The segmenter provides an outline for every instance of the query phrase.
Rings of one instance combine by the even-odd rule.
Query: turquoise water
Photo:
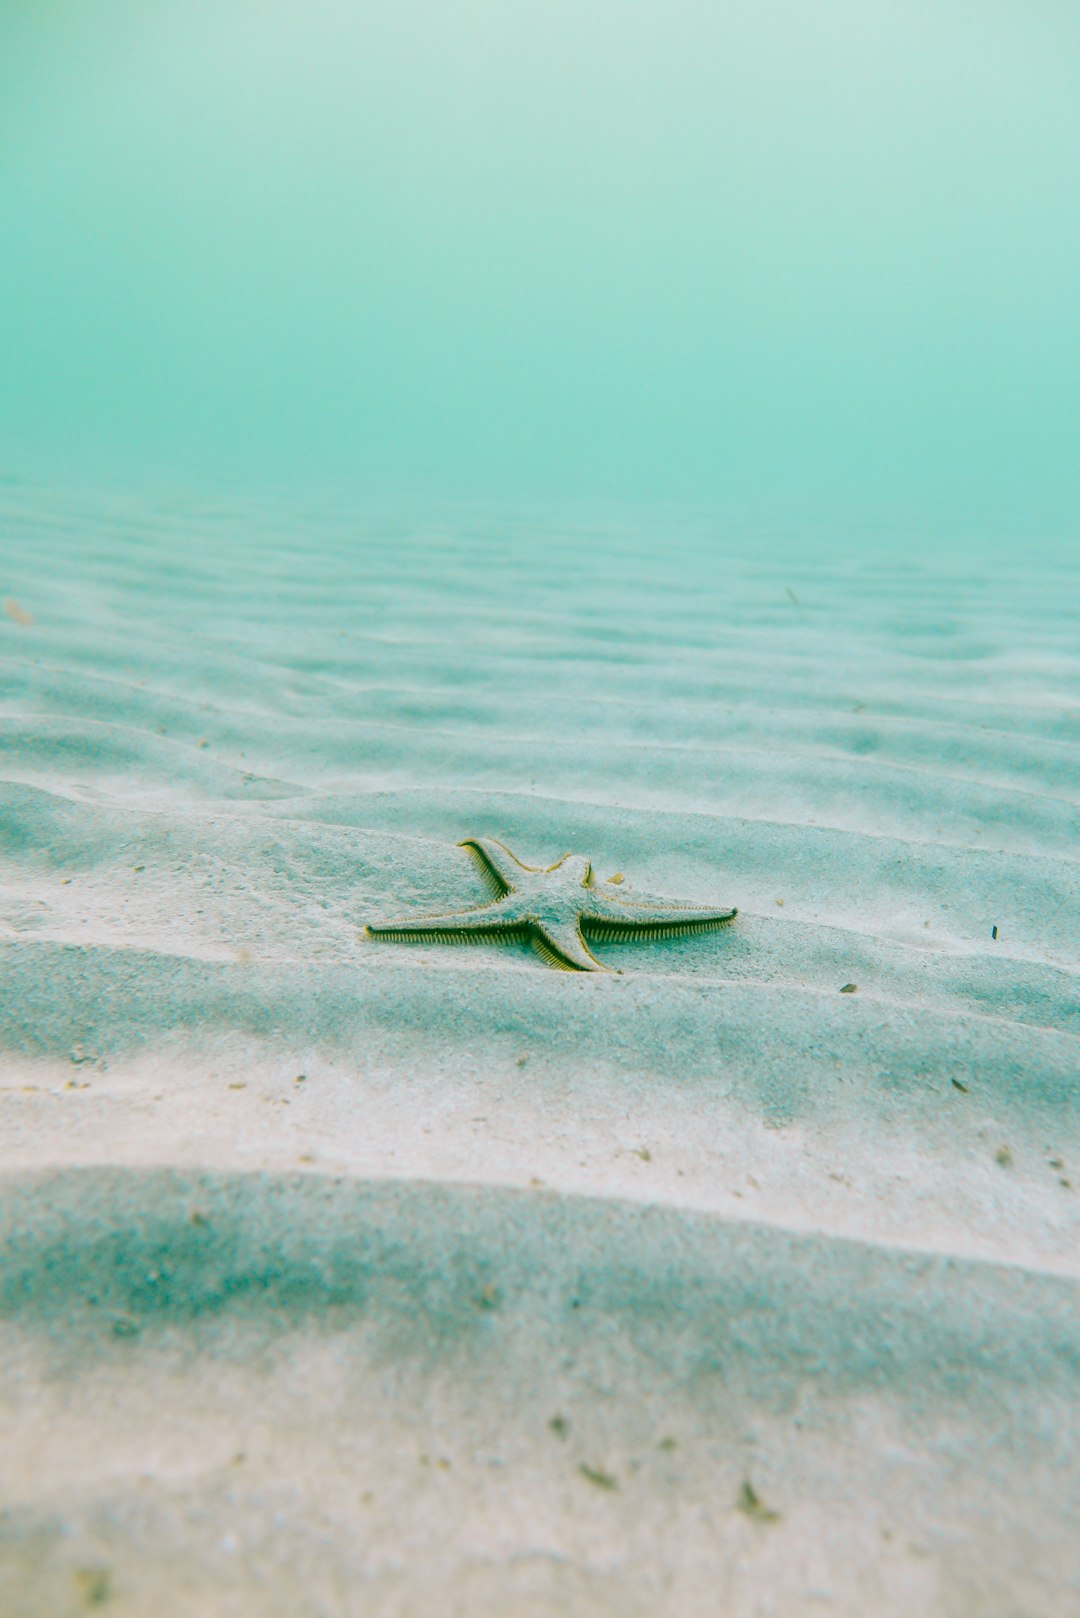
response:
[[[0,457],[9,471],[94,480],[345,487],[359,495],[528,501],[658,500],[855,524],[884,514],[966,532],[1075,533],[1080,501],[1077,257],[1080,246],[1080,13],[1069,3],[1004,4],[669,0],[493,3],[358,5],[341,0],[190,0],[180,4],[6,0],[0,11]]]
[[[1080,640],[1078,636],[1080,11],[1044,0],[923,3],[433,0],[0,0],[0,1615],[165,1618],[718,1618],[1075,1618],[1080,1596],[1080,1062]],[[630,902],[690,902],[739,914],[713,933],[603,941],[604,972],[557,972],[526,945],[374,937],[381,919],[462,912],[488,898],[466,839],[496,838],[542,868],[571,850]]]

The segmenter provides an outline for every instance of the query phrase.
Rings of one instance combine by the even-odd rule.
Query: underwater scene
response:
[[[2,0],[0,38],[0,1618],[922,1618],[1075,1618],[1080,1612],[1080,459],[1080,12],[1061,2],[750,0],[306,0]]]

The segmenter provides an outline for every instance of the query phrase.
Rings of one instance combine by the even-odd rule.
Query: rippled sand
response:
[[[872,546],[752,547],[711,528],[354,521],[268,505],[157,508],[0,489],[0,1048],[0,1337],[0,1614],[430,1614],[1044,1615],[1080,1613],[1080,657],[1076,568],[1033,551],[979,561]],[[554,973],[525,948],[406,947],[363,938],[366,919],[480,903],[485,890],[459,838],[494,834],[535,864],[575,849],[637,890],[740,909],[724,933],[600,950],[619,976]]]

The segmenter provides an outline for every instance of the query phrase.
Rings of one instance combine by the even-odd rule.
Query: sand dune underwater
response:
[[[271,502],[154,503],[0,487],[0,1323],[0,1614],[350,1614],[1067,1615],[1080,1612],[1080,661],[1076,561],[1038,548],[973,559],[923,546],[747,541],[701,521],[654,525],[368,519]],[[372,918],[459,909],[487,898],[462,837],[495,836],[538,865],[573,849],[634,892],[739,909],[717,934],[596,946],[611,974],[556,973],[523,946],[404,945],[364,937]]]

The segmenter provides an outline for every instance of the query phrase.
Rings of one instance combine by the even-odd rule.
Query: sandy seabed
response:
[[[610,1614],[718,1618],[1053,1618],[1080,1615],[1080,567],[1032,548],[982,560],[879,545],[736,546],[714,527],[353,521],[271,504],[150,504],[0,491],[0,1301],[0,1618],[60,1618],[93,1610],[133,1618],[464,1618]],[[717,935],[597,948],[616,974],[555,973],[523,947],[402,946],[364,938],[367,919],[477,904],[486,896],[461,837],[488,835],[541,864],[573,848],[636,891],[740,909]]]

